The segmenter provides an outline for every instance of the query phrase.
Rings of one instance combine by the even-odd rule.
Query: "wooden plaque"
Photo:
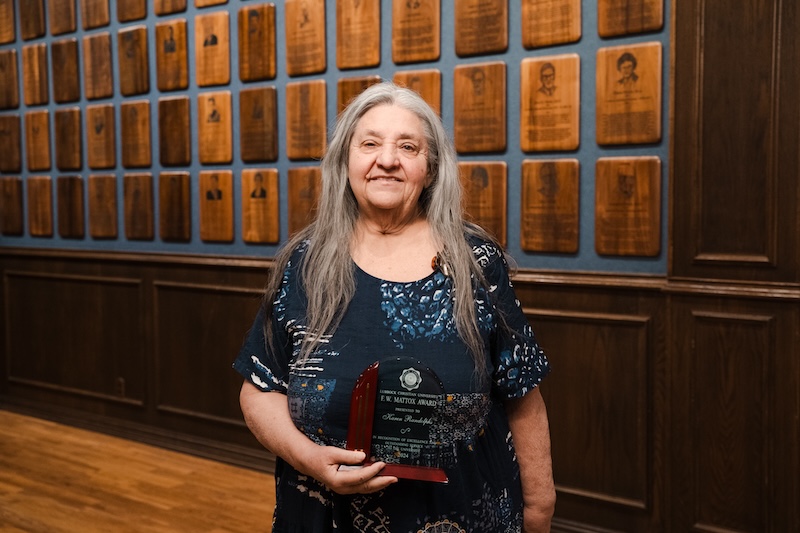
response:
[[[454,82],[454,107],[455,111],[454,126],[455,145],[459,153],[504,151],[506,147],[506,67],[504,62],[494,62],[459,66],[455,67]]]
[[[522,40],[524,47],[529,49],[565,43],[577,42],[581,37],[581,0],[522,0]]]
[[[14,48],[7,50],[0,50],[0,109],[12,109],[19,107],[19,82],[17,60],[17,52]]]
[[[520,123],[520,140],[522,151],[576,150],[580,141],[580,58],[576,53],[563,55],[522,59],[521,68]]]
[[[365,76],[350,78],[340,78],[337,83],[337,113],[341,113],[345,109],[352,99],[359,95],[370,86],[381,82],[382,78],[378,75]]]
[[[93,169],[107,169],[116,167],[115,142],[115,117],[113,104],[103,104],[86,106],[86,119],[88,162],[88,166]]]
[[[147,31],[146,26],[132,26],[119,31],[117,44],[120,82],[120,91],[125,97],[149,92],[149,71],[148,64]]]
[[[188,71],[187,32],[185,19],[174,19],[156,25],[156,50],[157,84],[159,90],[166,91],[184,89],[188,88]]]
[[[80,0],[81,8],[81,17],[83,29],[90,29],[108,25],[110,23],[109,4],[109,0]]]
[[[455,48],[458,56],[468,56],[504,52],[508,47],[508,0],[454,0],[455,22]]]
[[[28,221],[28,227],[30,235],[36,237],[52,237],[53,231],[52,190],[51,178],[48,176],[31,176],[26,179],[27,191]]]
[[[2,176],[0,179],[0,232],[4,235],[22,235],[24,232],[23,202],[22,181],[19,177],[13,176]]]
[[[496,238],[501,246],[505,247],[507,243],[507,165],[503,162],[470,162],[468,163],[459,163],[461,182],[464,189],[464,208],[467,219],[479,225]]]
[[[239,132],[241,159],[246,162],[259,162],[274,161],[278,160],[277,109],[277,91],[275,87],[261,87],[241,90],[239,97],[240,120]]]
[[[51,166],[50,135],[50,123],[48,110],[40,110],[36,111],[30,111],[25,114],[25,131],[27,164],[28,170],[32,171],[49,170]]]
[[[603,255],[638,256],[654,257],[660,253],[661,217],[661,166],[659,157],[599,158],[596,165],[595,204],[595,245],[597,253]]]
[[[88,179],[89,232],[91,237],[97,239],[116,239],[118,235],[118,216],[116,184],[116,177],[112,175],[91,175]]]
[[[440,0],[417,0],[405,2],[393,2],[392,19],[392,55],[394,63],[406,63],[432,61],[438,60],[440,56],[440,27],[441,9]]]
[[[56,180],[58,233],[63,238],[82,239],[85,233],[84,224],[84,205],[83,182],[81,176],[58,176]]]
[[[596,137],[599,144],[626,144],[653,143],[661,141],[662,107],[662,55],[660,41],[651,43],[635,44],[600,49],[597,54],[596,91]]]
[[[319,167],[301,167],[299,168],[289,168],[288,173],[288,229],[290,236],[307,226],[315,218],[319,193],[321,186],[321,172]]]
[[[279,182],[278,169],[244,169],[242,173],[242,193],[241,197],[242,213],[242,233],[244,241],[250,243],[279,243]]]
[[[52,69],[53,83],[53,98],[58,103],[76,102],[80,100],[81,95],[80,90],[80,84],[78,42],[76,38],[71,38],[54,42],[51,46],[52,59],[53,63]]]
[[[364,68],[375,67],[380,64],[381,34],[380,0],[336,0],[336,46],[337,66],[342,69]]]
[[[196,7],[206,7],[210,6],[223,4],[227,2],[229,0],[195,0],[194,2]]]
[[[230,49],[229,16],[227,12],[222,11],[195,16],[195,45],[197,80],[198,86],[224,85],[230,82]]]
[[[75,0],[48,0],[48,4],[50,31],[51,35],[60,35],[66,33],[75,32],[77,28],[76,17],[76,9]]]
[[[4,44],[14,42],[16,38],[15,9],[14,8],[16,1],[14,0],[0,0],[0,44]]]
[[[24,100],[26,105],[32,105],[47,104],[49,100],[48,82],[47,49],[45,43],[25,45],[22,52],[23,74],[23,88]]]
[[[276,78],[276,49],[275,4],[259,4],[254,6],[240,8],[238,12],[238,36],[239,76],[241,81],[256,81]]]
[[[81,111],[79,107],[71,107],[69,108],[58,108],[55,112],[55,141],[56,165],[59,170],[78,170],[82,167],[81,116]]]
[[[425,70],[418,70],[402,71],[396,72],[392,80],[396,84],[407,87],[417,92],[437,113],[441,115],[441,72],[437,69],[429,69]]]
[[[314,80],[314,81],[290,83],[286,85],[286,133],[287,145],[286,149],[289,159],[318,159],[322,157],[326,147],[326,130],[327,126],[326,111],[326,80]]]
[[[601,37],[606,37],[659,30],[663,27],[664,15],[663,0],[598,0],[598,32]]]
[[[45,21],[45,11],[44,0],[20,0],[20,8],[19,12],[21,28],[20,32],[23,40],[28,40],[44,36],[46,32]]]
[[[124,176],[123,186],[125,233],[128,240],[152,240],[154,236],[153,182],[151,173],[131,173]]]
[[[0,172],[19,172],[22,170],[21,157],[21,123],[19,114],[7,114],[5,115],[0,115],[0,155]]]
[[[562,160],[529,160],[522,163],[521,190],[521,212],[520,243],[523,250],[535,252],[558,253],[577,253],[579,246],[579,216],[580,212],[579,181],[579,161],[574,159]]]
[[[209,242],[232,242],[234,237],[233,220],[233,202],[232,171],[201,171],[199,176],[200,192],[200,234],[201,240]]]
[[[158,121],[160,161],[163,166],[187,166],[191,161],[190,130],[190,105],[188,96],[177,96],[179,97],[159,98],[158,109]]]
[[[217,91],[198,94],[199,150],[199,156],[200,162],[205,164],[214,163],[230,163],[232,159],[232,126],[231,95],[230,91]]]
[[[111,62],[111,35],[107,32],[98,33],[83,38],[83,51],[85,95],[89,99],[106,98],[112,96],[114,92]]]
[[[125,22],[143,19],[147,16],[147,0],[117,0],[117,18],[119,22]]]
[[[285,0],[286,71],[291,76],[325,72],[327,66],[326,51],[325,0]]]
[[[154,4],[154,12],[158,15],[165,15],[185,11],[187,7],[187,0],[153,0]]]
[[[188,172],[162,172],[159,176],[159,216],[160,236],[162,240],[170,242],[188,242],[191,238],[191,217],[190,176]]]
[[[121,117],[122,163],[125,168],[139,168],[150,167],[152,158],[150,125],[151,125],[149,100],[132,101],[121,103],[120,113]]]

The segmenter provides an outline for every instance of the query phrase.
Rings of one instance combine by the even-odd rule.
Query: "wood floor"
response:
[[[101,434],[0,410],[0,533],[12,533],[175,532],[231,532],[270,531],[274,502],[274,481],[270,475]]]

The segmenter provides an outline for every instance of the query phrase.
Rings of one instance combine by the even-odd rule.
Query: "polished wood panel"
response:
[[[424,0],[413,2],[392,2],[392,58],[394,62],[399,64],[406,63],[434,61],[440,57],[441,9],[440,0]]]
[[[246,162],[257,162],[276,161],[278,157],[278,124],[277,91],[276,87],[260,87],[256,88],[242,89],[239,94],[239,136],[241,159]]]
[[[285,0],[285,15],[286,67],[287,73],[291,76],[324,72],[327,64],[326,51],[325,0]]]
[[[171,20],[157,24],[155,29],[156,35],[156,62],[157,88],[162,91],[170,91],[188,88],[188,81],[189,77],[188,62],[187,24],[185,19],[171,19]]]
[[[82,239],[85,233],[84,212],[84,190],[83,179],[79,176],[69,175],[71,176],[58,176],[56,180],[58,233],[62,238],[73,239]]]
[[[17,56],[17,51],[14,49],[0,51],[0,109],[12,109],[19,106],[19,92]]]
[[[173,13],[185,11],[187,7],[187,0],[154,0],[154,12],[158,15],[165,15]]]
[[[110,22],[109,0],[80,0],[82,25],[84,29],[90,29],[108,25]]]
[[[149,89],[149,75],[147,33],[147,27],[143,26],[125,27],[119,31],[117,40],[120,81],[120,93],[126,96],[147,93]]]
[[[381,38],[381,0],[360,0],[356,2],[336,1],[336,55],[338,68],[343,69],[374,67],[380,64]]]
[[[90,175],[88,179],[88,196],[89,230],[90,236],[95,239],[115,239],[118,235],[118,215],[116,175]]]
[[[23,89],[24,101],[26,105],[34,105],[45,104],[49,102],[47,48],[46,43],[41,43],[23,46],[22,53]]]
[[[120,107],[122,147],[122,165],[127,168],[138,168],[149,167],[152,161],[150,104],[149,100],[123,102]]]
[[[290,235],[300,230],[310,223],[316,215],[316,208],[321,182],[321,172],[319,167],[300,167],[288,169],[288,229]]]
[[[187,530],[240,532],[260,530],[270,523],[275,500],[273,476],[266,474],[91,431],[7,411],[0,411],[0,483],[5,488],[0,494],[4,530],[37,533],[73,530],[120,531],[126,523],[133,529],[164,533]],[[70,487],[63,492],[54,487]]]
[[[70,38],[54,42],[51,46],[51,50],[53,61],[52,71],[53,81],[53,98],[57,103],[74,102],[80,100],[80,81],[79,64],[78,41],[74,38]]]
[[[3,44],[13,42],[16,38],[15,11],[14,7],[16,2],[13,0],[0,0],[0,44]]]
[[[455,51],[460,56],[468,56],[502,52],[507,49],[509,36],[508,25],[508,0],[454,0],[452,8],[455,28]]]
[[[420,94],[423,98],[437,113],[441,115],[441,88],[442,84],[441,79],[441,72],[437,69],[425,69],[421,70],[414,70],[400,71],[396,72],[393,78],[394,83],[410,88]]]
[[[81,110],[78,106],[68,108],[58,108],[55,112],[55,143],[56,165],[59,170],[77,170],[81,169],[82,163],[82,141]]]
[[[0,171],[5,172],[19,172],[22,170],[21,141],[21,119],[19,114],[4,114],[0,116],[0,151],[4,154],[0,161]]]
[[[190,176],[188,172],[162,172],[159,177],[159,194],[158,199],[159,209],[160,235],[162,240],[176,242],[188,242],[191,238],[192,225],[191,216]]]
[[[44,36],[46,32],[45,19],[45,11],[44,0],[19,0],[20,33],[23,40],[28,40]]]
[[[129,173],[124,176],[123,188],[125,232],[127,238],[133,240],[152,240],[154,236],[154,208],[153,179],[151,173]]]
[[[111,47],[111,37],[108,31],[83,37],[84,88],[87,99],[93,99],[106,98],[112,96],[114,92],[112,70]]]
[[[201,240],[209,242],[232,242],[234,235],[233,208],[233,181],[232,170],[222,171],[201,171],[199,175],[200,201],[200,234]]]
[[[117,19],[121,22],[126,22],[145,18],[147,14],[147,0],[116,0],[117,10]]]
[[[381,82],[382,78],[377,75],[364,76],[349,78],[340,78],[337,82],[337,113],[341,113],[354,98],[360,94],[370,86]]]
[[[116,167],[116,130],[115,113],[113,104],[101,104],[99,105],[87,105],[86,110],[86,118],[88,166],[93,169],[108,169]]]
[[[492,62],[456,66],[454,70],[454,102],[455,114],[453,132],[456,149],[459,153],[494,152],[505,150],[507,134],[506,121],[506,66],[504,62]]]
[[[242,237],[245,242],[252,243],[278,243],[280,236],[280,225],[279,180],[277,169],[250,169],[242,170],[241,202],[242,208]]]
[[[198,94],[198,142],[199,146],[198,155],[200,162],[205,164],[216,163],[230,163],[232,159],[233,120],[232,115],[232,99],[230,91],[215,91]]]
[[[166,98],[159,98],[158,105],[158,126],[160,161],[164,166],[181,166],[189,164],[191,160],[190,128],[190,105],[188,96],[178,96]]]
[[[270,3],[264,3],[238,9],[238,44],[239,78],[243,81],[255,81],[276,78],[276,32],[275,5]]]
[[[326,84],[325,80],[315,80],[306,82],[294,82],[286,85],[286,153],[291,160],[307,159],[319,159],[323,154],[327,144]]]
[[[24,231],[23,188],[21,178],[14,176],[2,176],[0,179],[0,232],[4,235],[22,235]]]
[[[27,191],[27,199],[28,229],[31,236],[36,237],[52,237],[53,233],[52,188],[51,178],[48,176],[31,176],[26,179]]]
[[[195,58],[197,82],[198,86],[224,85],[230,83],[230,40],[229,13],[222,11],[195,16]]]
[[[76,4],[75,0],[48,0],[48,6],[50,31],[53,36],[76,31],[77,27],[76,18]]]
[[[51,166],[50,138],[50,119],[48,110],[41,110],[39,111],[30,111],[25,114],[25,129],[26,151],[27,164],[28,170],[34,171],[49,170]]]

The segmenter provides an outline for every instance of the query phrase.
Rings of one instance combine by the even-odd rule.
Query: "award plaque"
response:
[[[16,2],[21,4],[19,14],[21,26],[21,35],[23,40],[28,40],[44,36],[46,32],[45,21],[45,11],[44,0],[29,0],[22,4],[22,2]]]
[[[0,44],[12,43],[16,39],[15,18],[15,11],[14,7],[17,0],[0,0]]]
[[[161,239],[168,242],[189,242],[191,238],[191,219],[190,176],[188,172],[162,172],[159,176],[159,213],[160,235]]]
[[[155,41],[156,51],[156,62],[157,88],[162,91],[169,91],[188,88],[188,80],[187,24],[185,19],[174,19],[167,22],[156,24],[156,37]]]
[[[220,11],[213,13],[195,16],[195,59],[197,75],[197,85],[202,86],[222,85],[230,83],[230,46],[229,13]]]
[[[80,0],[82,25],[84,30],[108,25],[110,21],[109,6],[109,0]]]
[[[0,178],[0,232],[4,235],[22,235],[24,231],[22,181],[19,177],[13,176],[4,176]]]
[[[337,83],[337,114],[342,112],[346,108],[350,101],[361,93],[370,86],[382,82],[381,76],[376,75],[365,76],[352,78],[340,78]]]
[[[454,79],[454,107],[455,111],[454,126],[455,147],[459,153],[504,151],[506,147],[506,65],[502,62],[463,65],[455,68]]]
[[[23,46],[22,54],[23,88],[24,100],[26,105],[30,105],[47,104],[49,99],[48,82],[47,44],[43,43],[29,45]]]
[[[367,458],[364,466],[376,461],[383,461],[387,464],[379,474],[409,479],[447,483],[448,479],[440,464],[442,433],[442,412],[446,397],[441,381],[432,370],[418,361],[407,357],[397,357],[371,364],[358,378],[352,391],[347,441],[347,449],[366,452]]]
[[[257,87],[259,88],[242,89],[239,95],[239,137],[241,158],[245,163],[257,162],[276,161],[278,157],[277,91],[275,87]]]
[[[119,22],[127,22],[146,18],[147,13],[147,0],[116,0],[117,10],[117,18]]]
[[[393,61],[398,64],[415,62],[436,61],[440,55],[440,0],[420,0],[411,2],[392,2],[392,53]]]
[[[110,98],[113,94],[113,81],[111,63],[111,35],[107,32],[83,37],[83,50],[85,94],[88,99]]]
[[[113,104],[103,104],[99,105],[90,105],[86,107],[86,122],[88,166],[93,169],[110,169],[116,166],[115,144],[116,140],[115,116]]]
[[[152,175],[148,173],[137,174],[131,173],[124,176],[123,186],[124,208],[124,218],[126,238],[132,240],[152,240],[154,236],[153,185]]]
[[[147,29],[144,25],[125,28],[118,32],[118,57],[120,81],[120,91],[125,97],[149,92],[149,75],[147,41]]]
[[[530,58],[523,59],[521,64],[520,127],[520,143],[523,151],[575,150],[579,145],[580,89],[580,59],[576,53],[557,56]]]
[[[393,78],[394,83],[411,89],[418,93],[440,116],[441,114],[441,72],[437,69],[426,69],[422,70],[400,71],[396,72]]]
[[[579,244],[579,162],[573,158],[563,160],[525,160],[522,165],[522,180],[520,240],[522,249],[526,251],[552,253],[577,253]]]
[[[596,92],[596,137],[598,144],[632,144],[653,143],[661,141],[662,63],[662,46],[660,42],[645,43],[603,48],[597,51]]]
[[[241,199],[242,209],[242,232],[243,240],[248,243],[277,243],[279,239],[279,222],[278,169],[244,169],[242,173]]]
[[[82,239],[84,236],[84,208],[83,181],[81,177],[72,175],[73,176],[58,176],[56,184],[57,194],[57,209],[58,231],[60,237],[65,238]]]
[[[500,52],[504,52],[508,47],[508,0],[455,0],[454,8],[455,12],[455,44],[456,54],[460,56],[469,56]]]
[[[116,239],[118,231],[117,222],[117,209],[116,177],[112,175],[90,175],[88,179],[89,232],[91,237],[97,239]]]
[[[461,181],[464,191],[464,209],[468,219],[477,224],[495,237],[501,246],[505,247],[507,242],[507,166],[505,162],[461,162],[459,166]]]
[[[81,109],[78,107],[70,107],[68,108],[58,108],[55,112],[55,143],[56,165],[59,170],[78,170],[82,167],[81,116]]]
[[[660,30],[663,26],[663,0],[598,0],[598,32],[601,37],[607,37]]]
[[[232,159],[232,129],[231,106],[231,91],[217,91],[198,94],[199,157],[200,162],[205,164],[220,163],[230,163]]]
[[[19,98],[17,56],[17,51],[14,49],[0,51],[0,109],[13,109],[19,107]]]
[[[524,47],[530,49],[558,44],[576,42],[581,38],[581,0],[522,0],[522,40]]]
[[[306,226],[315,218],[318,197],[321,186],[321,172],[319,167],[288,168],[288,229],[290,236]]]
[[[201,171],[199,175],[200,197],[200,239],[207,242],[230,242],[234,239],[233,218],[233,198],[232,173],[229,169],[224,171]]]
[[[327,66],[326,53],[325,0],[285,0],[285,16],[286,68],[288,75],[293,76],[324,72]]]
[[[21,122],[19,114],[7,114],[5,115],[0,115],[0,155],[0,172],[20,172],[22,169],[21,152]]]
[[[78,63],[78,43],[76,38],[68,38],[52,43],[51,48],[52,59],[53,95],[54,100],[58,103],[76,102],[80,100],[80,77]]]
[[[637,157],[599,158],[596,163],[595,206],[595,245],[597,253],[601,255],[636,256],[654,257],[660,253],[661,215],[661,165],[659,157],[649,156]]]
[[[190,128],[190,106],[188,96],[177,96],[168,98],[160,98],[158,104],[158,122],[160,161],[164,166],[185,166],[191,162]]]
[[[122,163],[125,168],[141,168],[150,167],[152,158],[151,154],[150,109],[150,100],[138,100],[140,101],[123,102],[120,107],[121,127]]]
[[[28,111],[25,115],[25,132],[27,163],[28,169],[32,171],[49,170],[51,166],[50,137],[50,127],[49,110]]]
[[[154,0],[154,12],[158,15],[165,15],[185,11],[187,7],[187,0]]]
[[[381,40],[381,23],[380,0],[336,0],[336,55],[338,68],[342,69],[365,68],[378,66],[380,62]]]
[[[28,212],[28,226],[30,235],[36,237],[52,237],[53,233],[52,188],[51,178],[48,176],[31,176],[26,179],[27,188]]]
[[[229,0],[195,0],[194,3],[196,7],[205,7],[222,4],[226,3]]]
[[[254,6],[240,8],[238,12],[238,38],[239,76],[241,81],[255,81],[276,78],[275,4],[259,4]]]
[[[49,0],[48,5],[50,28],[51,35],[58,35],[76,31],[77,27],[76,20],[76,13],[75,0]]]
[[[326,146],[326,80],[313,80],[315,81],[287,83],[286,88],[286,151],[290,160],[311,159],[318,159],[322,157]]]

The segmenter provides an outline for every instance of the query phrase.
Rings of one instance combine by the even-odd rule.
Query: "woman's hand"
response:
[[[378,475],[384,466],[383,462],[372,463],[367,466],[361,466],[365,459],[364,452],[347,450],[329,446],[320,446],[313,456],[304,461],[300,469],[324,484],[331,490],[339,494],[373,493],[382,490],[397,481],[396,477]]]

